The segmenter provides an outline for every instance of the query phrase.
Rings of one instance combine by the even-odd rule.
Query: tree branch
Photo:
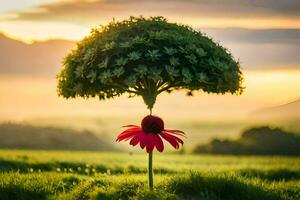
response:
[[[177,82],[177,86],[176,84],[169,85],[165,87],[164,87],[159,90],[158,91],[157,93],[159,94],[163,92],[164,91],[168,90],[172,88],[179,87],[180,86]]]
[[[124,85],[116,83],[113,84],[110,84],[111,86],[118,87],[125,91],[129,93],[140,94],[139,91],[135,90],[126,89],[128,88],[124,86]]]

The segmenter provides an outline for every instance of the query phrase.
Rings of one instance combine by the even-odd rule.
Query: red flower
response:
[[[139,143],[141,148],[144,150],[145,146],[148,153],[153,151],[154,147],[161,153],[164,149],[162,138],[169,142],[175,149],[178,149],[181,143],[183,146],[183,142],[178,136],[183,136],[186,134],[179,130],[174,130],[164,129],[164,123],[162,119],[156,116],[148,115],[142,120],[141,127],[134,125],[128,125],[123,127],[128,127],[130,128],[118,135],[116,141],[121,142],[119,141],[126,140],[124,141],[130,140],[130,145],[134,146]]]

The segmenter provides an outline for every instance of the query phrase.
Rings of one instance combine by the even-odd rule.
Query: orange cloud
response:
[[[296,0],[287,0],[283,1],[269,0],[260,1],[254,0],[227,0],[226,3],[218,0],[188,0],[184,1],[178,0],[144,0],[146,1],[134,0],[70,0],[45,4],[40,6],[34,7],[34,11],[22,11],[15,13],[17,16],[9,19],[14,20],[45,21],[55,21],[73,23],[89,26],[99,24],[106,23],[113,18],[120,19],[124,19],[131,15],[135,16],[140,15],[148,16],[153,15],[160,15],[168,17],[171,20],[189,24],[198,27],[236,27],[259,28],[300,28],[300,3]]]

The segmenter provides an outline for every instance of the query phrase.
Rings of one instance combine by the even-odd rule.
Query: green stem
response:
[[[153,151],[152,151],[148,153],[148,173],[149,189],[152,190],[153,190],[153,171],[152,167],[153,155]],[[152,107],[148,110],[150,111],[150,115],[152,115]]]
[[[153,190],[153,173],[152,164],[153,156],[153,152],[149,152],[151,153],[147,153],[149,154],[148,167],[149,184],[150,191],[151,190]]]

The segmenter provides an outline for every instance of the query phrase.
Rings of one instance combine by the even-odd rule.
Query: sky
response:
[[[222,95],[208,94],[201,92],[196,92],[193,97],[187,97],[183,91],[179,91],[168,94],[159,95],[153,111],[166,118],[171,119],[200,119],[217,120],[244,119],[252,112],[265,107],[280,105],[290,101],[295,100],[299,97],[300,70],[270,70],[258,71],[254,70],[244,72],[244,84],[246,88],[243,94],[239,96],[230,94]],[[104,101],[100,101],[96,98],[94,99],[65,99],[61,97],[57,97],[56,90],[56,80],[52,78],[36,77],[2,76],[0,80],[0,89],[1,93],[0,102],[0,120],[11,119],[22,120],[28,118],[41,117],[45,118],[59,116],[65,116],[69,117],[74,116],[114,116],[129,117],[146,115],[148,111],[145,106],[141,97],[127,98],[127,95]],[[176,107],[176,112],[173,111]]]
[[[124,19],[131,15],[136,16],[141,15],[146,16],[161,15],[166,17],[171,21],[190,25],[195,28],[230,28],[234,27],[238,28],[257,29],[296,29],[300,28],[300,4],[298,0],[228,0],[224,1],[220,0],[137,0],[21,0],[0,0],[0,31],[4,32],[15,37],[25,40],[55,38],[79,39],[88,33],[90,28],[101,24],[105,24],[113,19]]]
[[[186,98],[182,92],[171,96],[164,95],[157,106],[157,111],[166,116],[172,112],[173,107],[183,107],[187,105],[191,109],[182,109],[181,116],[205,117],[205,114],[210,117],[231,115],[241,116],[263,107],[280,105],[300,98],[300,55],[300,4],[298,0],[161,0],[24,0],[0,0],[0,33],[12,39],[27,43],[28,48],[40,45],[34,41],[54,39],[79,40],[88,34],[91,28],[106,24],[114,18],[118,20],[126,19],[130,16],[149,16],[162,15],[172,22],[183,23],[203,32],[230,50],[235,58],[240,60],[245,78],[246,93],[239,97],[228,95],[223,96],[199,94],[194,98]],[[123,98],[99,104],[94,101],[66,101],[57,97],[55,75],[44,77],[38,73],[33,78],[29,78],[17,72],[24,66],[17,67],[15,71],[10,69],[2,70],[8,67],[1,60],[7,63],[12,59],[7,54],[17,55],[17,52],[6,53],[0,49],[0,91],[2,95],[0,99],[0,118],[23,118],[27,116],[72,114],[102,114],[95,111],[98,106],[102,113],[121,112],[139,113],[145,107],[140,100]],[[53,63],[60,63],[59,59]],[[28,70],[27,75],[33,71]],[[10,71],[9,75],[4,72]]]
[[[300,49],[300,5],[299,0],[227,0],[226,1],[218,0],[109,0],[0,0],[0,33],[7,35],[9,37],[29,43],[39,40],[57,39],[80,40],[90,32],[91,28],[106,24],[113,19],[121,20],[133,16],[150,16],[161,15],[165,17],[170,21],[189,25],[196,29],[208,34],[211,37],[232,51],[236,58],[241,60],[245,68],[297,68],[300,62],[300,58],[297,53]]]

